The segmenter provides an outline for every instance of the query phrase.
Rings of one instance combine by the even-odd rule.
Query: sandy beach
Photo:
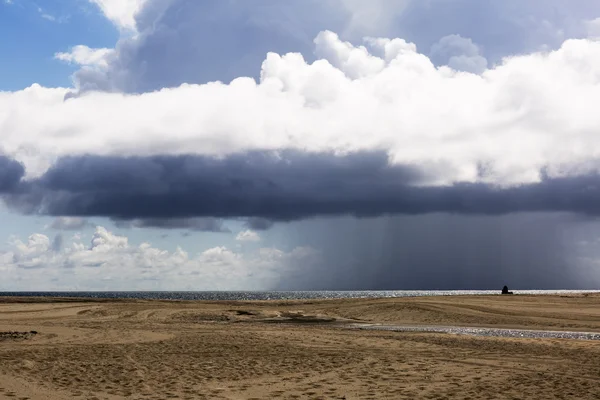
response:
[[[0,399],[168,399],[532,399],[600,399],[600,341],[479,337],[435,333],[368,331],[347,328],[352,324],[436,325],[600,332],[600,294],[557,296],[493,296],[250,302],[183,302],[128,300],[117,301],[35,298],[0,298]]]

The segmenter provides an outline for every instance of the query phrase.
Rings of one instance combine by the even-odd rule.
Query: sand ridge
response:
[[[60,299],[0,299],[0,331],[38,331],[36,335],[26,340],[0,342],[0,399],[143,399],[392,399],[563,398],[600,399],[600,343],[555,339],[517,339],[457,336],[437,333],[365,331],[344,329],[350,323],[482,326],[535,329],[600,331],[600,295],[567,296],[495,296],[248,302],[120,301],[64,301]]]

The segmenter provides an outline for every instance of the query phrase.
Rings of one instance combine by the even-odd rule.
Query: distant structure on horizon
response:
[[[505,285],[502,290],[502,294],[504,295],[508,295],[513,294],[513,292],[508,290],[508,287]]]

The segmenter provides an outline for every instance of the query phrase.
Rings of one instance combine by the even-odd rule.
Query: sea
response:
[[[372,291],[364,290],[362,291],[101,291],[37,292],[0,292],[0,296],[15,297],[48,297],[108,299],[134,299],[157,300],[195,300],[218,301],[284,300],[339,299],[372,298],[387,298],[410,297],[439,296],[495,295],[500,295],[500,290],[410,290]],[[600,293],[600,290],[514,290],[514,295],[564,295],[588,293]]]

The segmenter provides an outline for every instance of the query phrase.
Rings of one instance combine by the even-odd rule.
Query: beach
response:
[[[600,294],[572,294],[562,295],[468,296],[280,301],[181,301],[6,297],[0,300],[0,399],[294,399],[575,399],[600,399],[600,341],[587,340],[487,337],[413,331],[402,332],[355,329],[360,325],[437,326],[501,328],[587,332],[600,332]]]

